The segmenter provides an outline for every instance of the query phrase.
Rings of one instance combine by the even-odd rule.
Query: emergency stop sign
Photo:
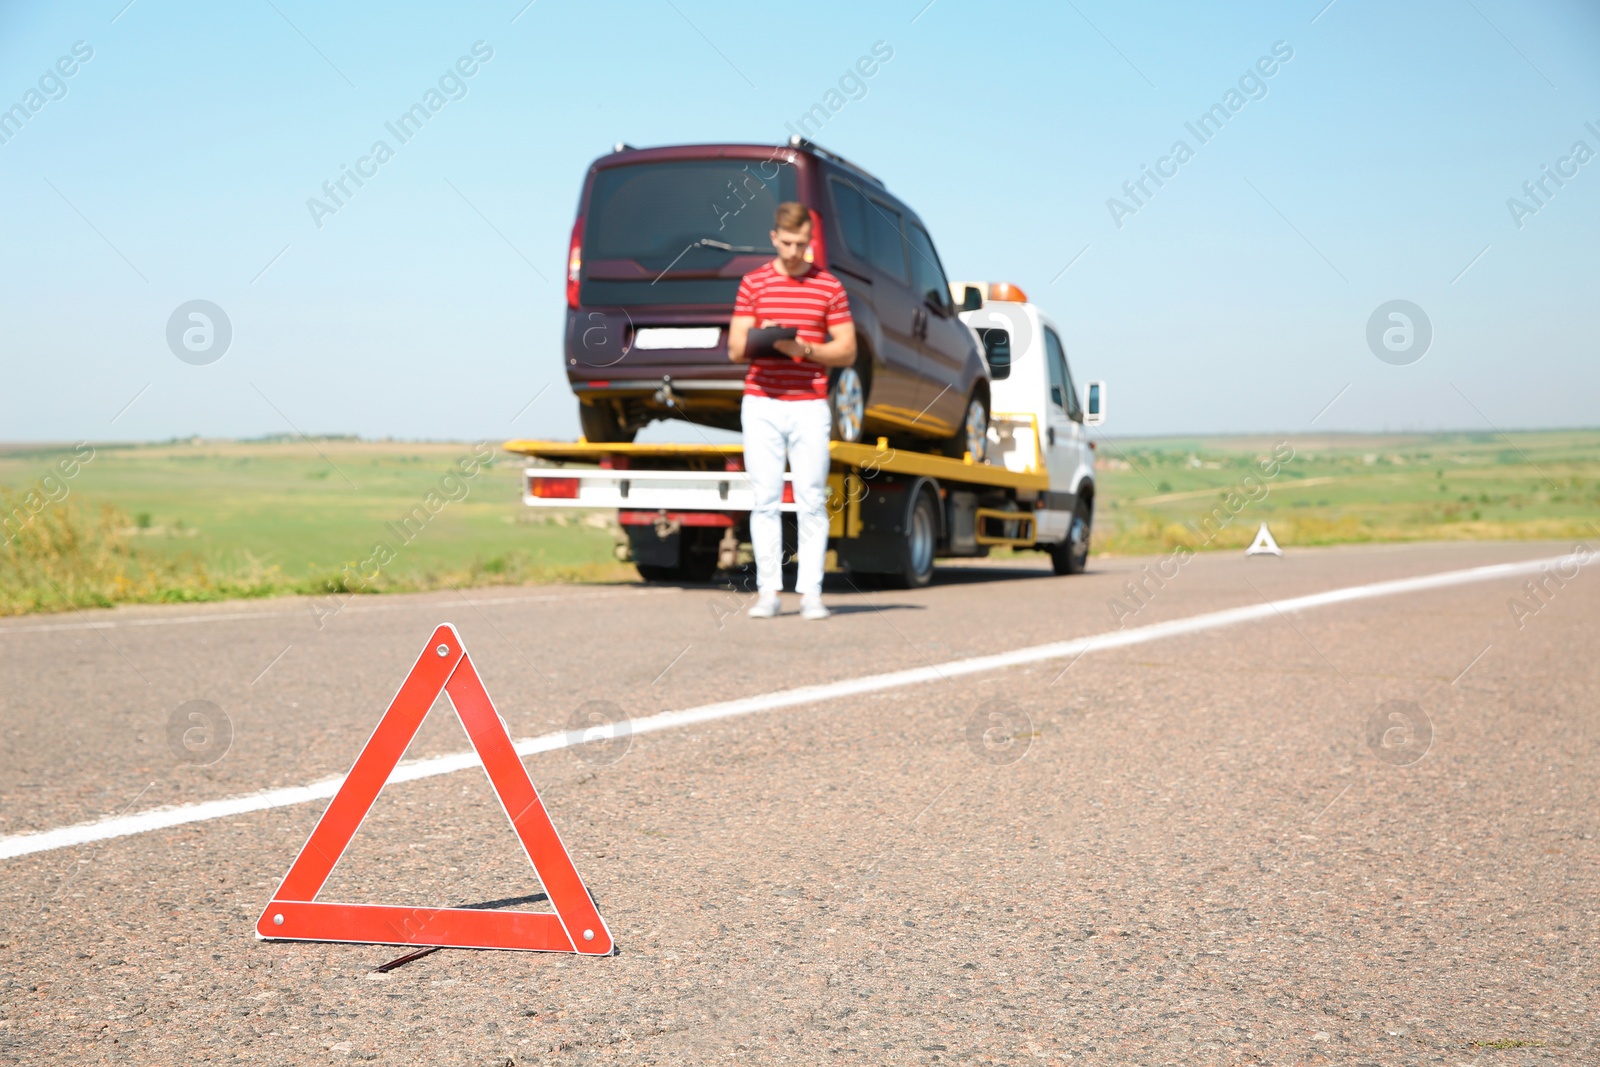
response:
[[[472,948],[518,949],[604,955],[613,952],[614,942],[545,809],[453,625],[441,624],[435,631],[256,925],[258,938]],[[447,694],[555,911],[551,912],[514,912],[445,907],[429,908],[319,901],[315,899],[441,692]]]

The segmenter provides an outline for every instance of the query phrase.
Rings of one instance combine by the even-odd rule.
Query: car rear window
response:
[[[794,166],[769,160],[709,159],[635,164],[605,168],[595,175],[584,226],[580,302],[589,305],[733,304],[740,278],[684,277],[719,270],[736,258],[772,257],[769,233],[777,203],[797,199]],[[630,278],[590,277],[591,272],[626,275],[634,264],[650,277]]]

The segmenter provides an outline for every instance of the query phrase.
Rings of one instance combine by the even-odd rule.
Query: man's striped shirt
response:
[[[786,276],[769,263],[743,276],[734,305],[735,316],[754,316],[757,326],[769,321],[797,329],[797,339],[816,345],[827,342],[828,328],[852,322],[847,294],[835,275],[813,266],[801,277]],[[744,394],[787,400],[826,399],[828,383],[828,369],[818,363],[786,358],[752,360],[746,377]]]

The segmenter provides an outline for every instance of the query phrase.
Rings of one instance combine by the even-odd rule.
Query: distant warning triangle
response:
[[[473,948],[521,949],[603,955],[613,951],[613,940],[546,811],[453,625],[438,626],[257,924],[258,938]],[[429,908],[320,902],[315,899],[440,693],[446,692],[554,908],[554,913],[493,911],[461,908]]]
[[[1269,531],[1266,523],[1262,521],[1254,541],[1246,551],[1246,555],[1267,554],[1282,556],[1283,552],[1277,544]]]

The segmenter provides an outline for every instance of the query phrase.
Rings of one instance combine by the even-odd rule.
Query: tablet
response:
[[[781,340],[795,340],[797,336],[797,329],[792,327],[770,327],[768,328],[752,328],[748,334],[745,350],[747,360],[768,359],[790,360],[793,358],[774,348],[774,342]]]

